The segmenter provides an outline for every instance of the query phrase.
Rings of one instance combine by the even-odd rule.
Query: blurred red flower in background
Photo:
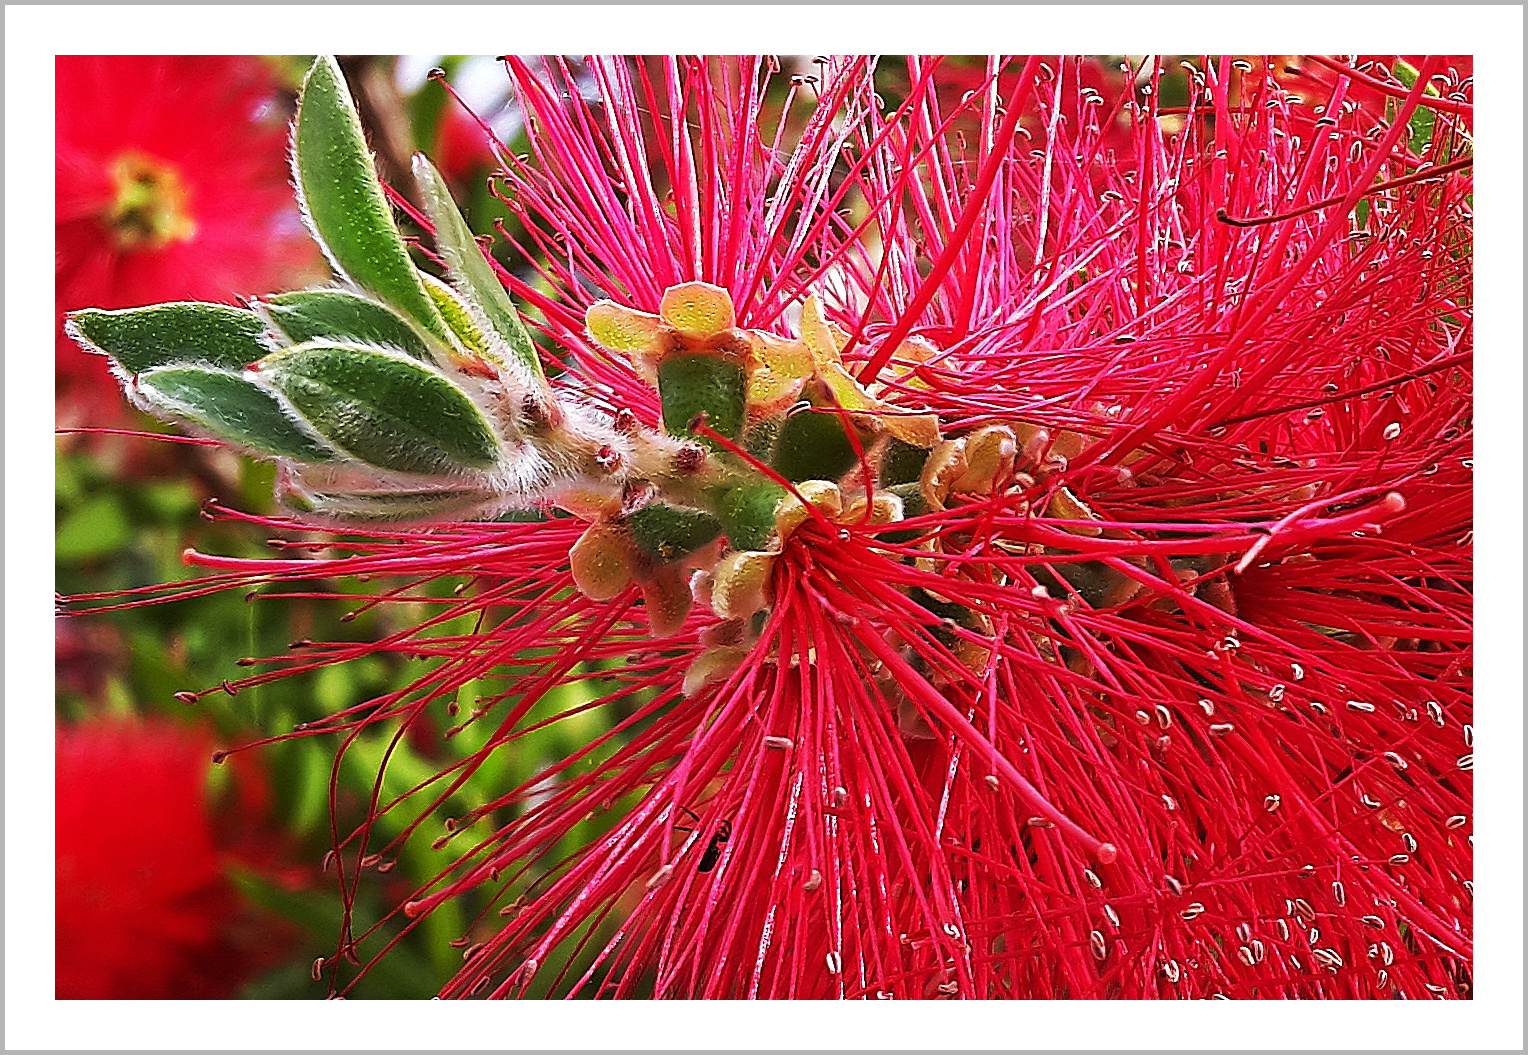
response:
[[[302,281],[304,270],[317,263],[317,252],[302,228],[288,179],[283,91],[273,66],[253,56],[59,56],[56,61],[55,225],[56,394],[60,402],[60,424],[76,424],[82,415],[120,417],[125,409],[103,359],[87,355],[61,331],[64,311],[85,306],[116,308],[179,298],[229,302],[234,293],[260,293]]]
[[[211,745],[208,733],[166,720],[94,719],[56,726],[56,996],[61,999],[172,999],[232,997],[253,972],[284,950],[289,931],[249,906],[231,882],[227,869],[234,860],[269,861],[274,844],[256,826],[265,813],[267,787],[253,757],[240,756],[228,801],[215,801],[208,788]]]
[[[455,106],[445,109],[441,114],[434,147],[426,152],[448,178],[464,182],[481,176],[495,166],[496,160],[488,138],[478,120]]]

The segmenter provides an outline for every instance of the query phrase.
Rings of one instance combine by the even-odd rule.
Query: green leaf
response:
[[[857,454],[838,415],[829,411],[806,411],[789,416],[780,430],[772,465],[782,476],[793,482],[811,479],[837,480],[859,461]]]
[[[490,350],[488,341],[479,324],[473,318],[466,304],[455,290],[447,283],[421,271],[420,276],[426,289],[448,326],[467,350],[485,359],[503,361]]]
[[[466,393],[439,372],[402,355],[357,346],[313,342],[267,358],[260,368],[272,385],[288,399],[320,436],[342,451],[369,465],[403,473],[438,474],[490,468],[496,463],[500,444],[487,418]]]
[[[536,349],[515,307],[493,271],[439,173],[424,155],[416,153],[413,164],[414,172],[424,198],[425,208],[435,228],[436,245],[446,260],[460,295],[493,332],[503,340],[518,363],[533,378],[545,381]]]
[[[265,324],[254,312],[224,305],[194,302],[174,302],[121,310],[85,309],[68,314],[66,332],[88,350],[107,355],[131,374],[169,364],[201,363],[236,371],[268,354],[270,349],[263,339]]]
[[[331,461],[336,454],[296,425],[277,398],[238,374],[196,366],[176,366],[156,369],[140,374],[133,391],[155,410],[162,410],[196,424],[216,438],[261,453],[311,462]]]
[[[315,234],[335,268],[359,286],[375,294],[418,324],[448,347],[451,337],[420,281],[400,236],[368,150],[352,97],[333,56],[319,56],[305,79],[294,129],[294,173],[303,207]]]
[[[431,362],[432,357],[425,341],[407,321],[391,309],[377,302],[346,290],[327,289],[289,292],[272,296],[259,304],[272,325],[295,344],[317,339],[372,344],[400,350],[418,359]]]
[[[708,427],[723,436],[735,440],[740,436],[745,416],[746,381],[742,366],[735,361],[716,354],[676,354],[664,358],[657,370],[664,428],[670,435],[692,436],[691,423],[701,414],[705,414]],[[705,437],[696,437],[713,448],[721,446]]]
[[[434,520],[446,518],[474,518],[472,514],[498,497],[493,493],[478,489],[447,488],[437,490],[342,492],[304,491],[301,496],[304,502],[300,511],[344,519],[348,521],[395,522]]]
[[[660,503],[651,503],[628,515],[626,523],[634,541],[643,552],[660,561],[665,562],[676,560],[715,539],[722,531],[722,523],[715,517],[703,511],[679,508]]]

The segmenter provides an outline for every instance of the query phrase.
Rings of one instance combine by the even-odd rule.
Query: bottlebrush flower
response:
[[[232,297],[302,280],[315,258],[297,220],[287,179],[284,119],[276,109],[280,93],[273,71],[262,59],[245,56],[61,56],[56,59],[55,207],[55,307],[59,322],[57,390],[70,423],[99,422],[99,415],[121,405],[103,363],[82,353],[61,329],[64,312],[87,305],[113,308],[164,300],[199,299],[232,302]]]
[[[58,724],[56,751],[56,996],[61,999],[175,999],[232,997],[257,968],[281,950],[280,930],[241,898],[226,873],[234,854],[248,855],[249,866],[269,870],[269,840],[256,834],[266,795],[261,775],[252,765],[239,767],[236,801],[223,804],[239,816],[232,826],[207,791],[211,745],[206,734],[163,719],[102,719]],[[230,831],[246,834],[231,840]]]
[[[435,716],[489,733],[429,782],[373,805],[405,831],[381,846],[368,823],[336,841],[345,892],[416,839],[434,840],[443,866],[399,911],[409,927],[447,901],[479,909],[448,996],[554,993],[737,997],[1287,998],[1463,996],[1471,985],[1471,256],[1468,110],[1434,111],[1427,163],[1398,148],[1439,64],[1429,59],[1387,124],[1343,109],[1352,79],[1339,74],[1311,135],[1286,134],[1299,100],[1240,60],[1195,64],[1186,106],[1160,109],[1160,70],[1128,70],[1114,98],[1086,84],[1075,60],[992,62],[1003,92],[943,93],[938,60],[911,58],[894,94],[871,60],[826,60],[781,87],[771,60],[666,60],[660,67],[506,59],[532,148],[500,181],[538,274],[506,276],[563,372],[503,354],[475,360],[442,336],[432,369],[490,418],[489,468],[431,460],[411,492],[336,419],[299,401],[307,345],[271,355],[245,382],[291,402],[305,429],[366,469],[319,471],[290,450],[276,450],[319,513],[411,517],[435,501],[493,510],[524,494],[547,512],[535,523],[450,523],[372,533],[339,559],[256,562],[192,554],[219,574],[169,592],[391,572],[408,583],[366,603],[416,602],[442,576],[470,577],[419,626],[372,645],[303,643],[239,685],[383,650],[429,662],[408,685],[291,734],[397,735]],[[584,749],[442,821],[446,797],[538,726],[598,709],[614,723]],[[463,299],[484,296],[450,209],[426,208]],[[83,314],[76,332],[120,360],[143,353]],[[377,297],[402,304],[400,271],[356,282]],[[357,371],[408,367],[344,352]],[[342,939],[341,955],[396,921]],[[1130,148],[1109,146],[1124,116]]]

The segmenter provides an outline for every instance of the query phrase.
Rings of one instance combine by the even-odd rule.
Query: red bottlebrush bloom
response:
[[[250,766],[239,766],[235,824],[216,810],[207,790],[211,742],[205,734],[165,720],[94,719],[56,727],[56,994],[59,999],[177,999],[233,997],[242,983],[281,949],[280,931],[241,898],[226,873],[233,854],[249,854],[251,867],[269,868],[267,839],[229,844],[229,831],[253,831],[265,804],[261,774]]]
[[[86,306],[115,308],[166,300],[199,299],[234,303],[233,297],[301,283],[318,259],[293,203],[286,160],[286,122],[275,72],[264,60],[249,56],[59,56],[56,60],[55,199],[55,308],[58,319],[57,380],[59,398],[73,401],[65,415],[76,425],[122,405],[103,360],[85,354],[61,332],[64,312]]]
[[[430,664],[399,690],[296,732],[357,736],[443,717],[482,743],[421,786],[373,803],[372,818],[406,816],[403,834],[379,846],[369,822],[336,840],[346,895],[412,840],[434,840],[441,872],[398,911],[413,922],[450,900],[482,907],[446,996],[1209,998],[1461,996],[1471,991],[1471,190],[1469,110],[1434,108],[1426,153],[1402,148],[1439,64],[1428,59],[1387,120],[1342,106],[1354,80],[1339,70],[1314,134],[1286,135],[1300,101],[1240,60],[1191,63],[1187,104],[1159,110],[1161,69],[1129,70],[1112,97],[1088,83],[1074,59],[992,63],[1002,91],[943,92],[939,61],[913,58],[888,89],[870,60],[825,60],[783,83],[770,60],[506,61],[531,134],[531,152],[502,178],[540,274],[504,277],[568,368],[557,388],[621,432],[664,424],[698,439],[674,476],[732,456],[788,487],[768,536],[696,562],[641,563],[623,533],[647,496],[558,502],[572,517],[375,532],[341,559],[258,562],[194,555],[222,572],[194,589],[340,576],[471,577],[423,623],[374,645],[306,643],[246,683],[386,649]],[[748,346],[748,406],[797,445],[765,457],[742,427],[673,411],[651,382],[676,356]],[[614,729],[461,815],[437,818],[447,797],[533,729],[598,708]],[[406,586],[367,603],[422,600]]]

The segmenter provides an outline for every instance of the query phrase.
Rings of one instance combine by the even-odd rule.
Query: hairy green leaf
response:
[[[365,343],[398,349],[418,359],[432,361],[426,342],[415,328],[393,310],[377,302],[346,290],[324,289],[288,292],[269,297],[260,305],[270,321],[293,344],[314,340]]]
[[[108,355],[131,374],[170,364],[201,363],[236,371],[268,354],[269,346],[263,341],[264,323],[254,312],[229,306],[196,302],[174,302],[121,310],[83,309],[69,314],[65,330],[88,350]]]
[[[297,425],[275,396],[252,383],[239,374],[191,365],[160,368],[140,374],[134,391],[154,408],[162,408],[203,428],[215,437],[261,453],[311,462],[332,461],[336,454]]]
[[[336,269],[422,326],[427,333],[449,346],[450,335],[420,281],[401,238],[367,148],[353,99],[333,56],[319,56],[304,81],[294,132],[294,172],[301,199],[314,232]]]
[[[370,465],[397,472],[425,474],[454,473],[493,467],[499,455],[499,442],[489,422],[471,398],[441,373],[404,356],[357,346],[314,342],[271,357],[261,366],[272,385],[290,401],[316,432],[340,450]]]
[[[458,293],[448,283],[421,271],[420,276],[428,293],[447,324],[465,349],[485,359],[493,359],[494,355],[480,326],[473,318],[466,304]]]
[[[515,307],[494,273],[439,173],[423,154],[415,155],[413,169],[424,198],[426,210],[435,228],[436,243],[456,280],[456,289],[465,301],[504,342],[522,368],[533,378],[545,380],[536,349]]]

